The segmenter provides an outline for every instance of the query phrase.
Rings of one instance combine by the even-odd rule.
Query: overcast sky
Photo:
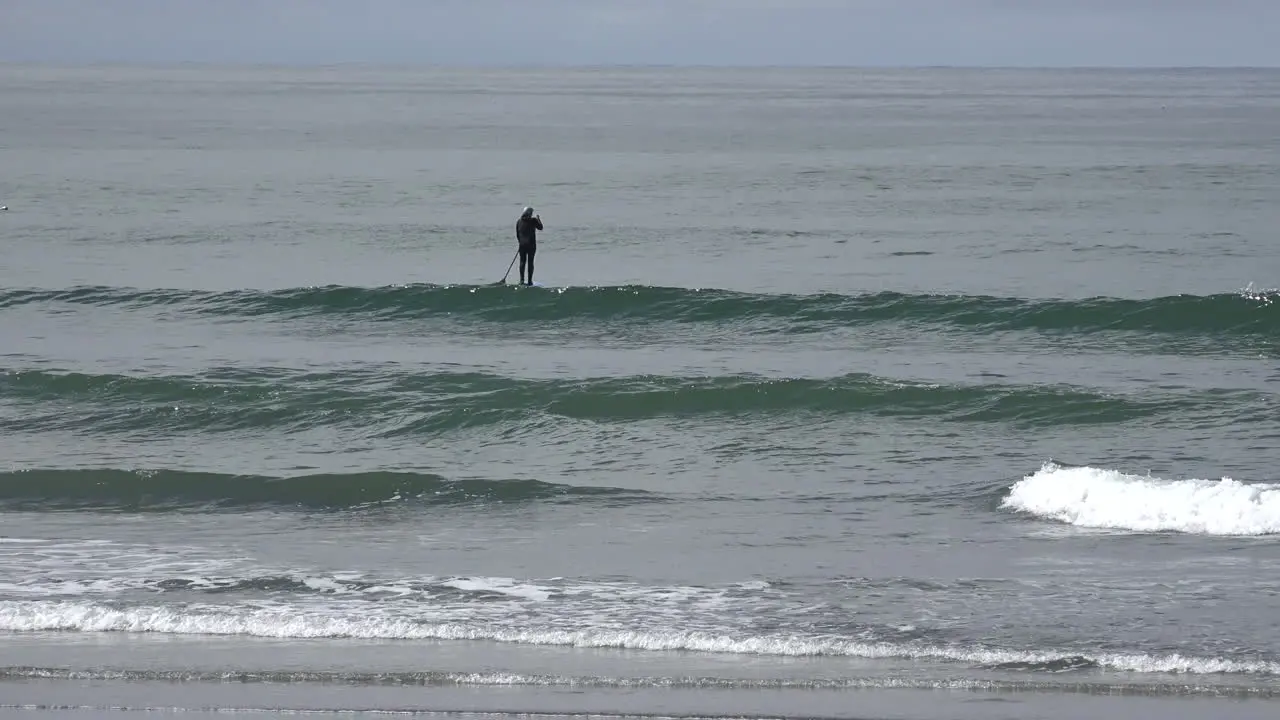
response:
[[[1260,66],[1280,66],[1280,0],[0,0],[0,62],[58,62],[426,63],[442,65],[683,64],[741,65]]]

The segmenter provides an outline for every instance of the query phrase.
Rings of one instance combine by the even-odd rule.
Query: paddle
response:
[[[507,270],[502,279],[497,284],[505,285],[507,277],[509,276],[510,271],[519,255],[519,251],[518,249],[510,264]]]

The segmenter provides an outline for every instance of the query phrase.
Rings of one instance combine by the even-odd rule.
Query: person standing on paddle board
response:
[[[516,225],[516,234],[519,252],[519,271],[521,284],[532,285],[534,270],[534,259],[536,252],[536,233],[544,228],[539,216],[535,215],[533,207],[525,207]],[[528,269],[527,280],[526,279],[526,260]]]

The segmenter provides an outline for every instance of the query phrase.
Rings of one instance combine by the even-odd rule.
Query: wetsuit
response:
[[[536,232],[543,229],[543,225],[539,217],[521,217],[516,224],[516,233],[519,249],[519,259],[521,283],[532,284],[534,269],[534,257],[536,253]],[[526,262],[529,271],[526,277]]]

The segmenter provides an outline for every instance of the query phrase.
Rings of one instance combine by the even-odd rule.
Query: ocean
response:
[[[0,406],[0,718],[179,712],[184,716],[396,713],[474,717],[1275,718],[1280,706],[1280,70],[523,69],[10,66],[0,70]],[[527,204],[542,217],[534,287],[516,286],[514,221]]]

